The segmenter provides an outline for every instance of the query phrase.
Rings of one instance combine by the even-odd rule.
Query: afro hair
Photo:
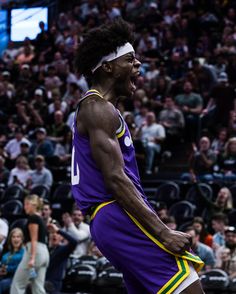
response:
[[[123,45],[128,42],[133,43],[134,41],[134,35],[132,31],[131,26],[126,22],[120,18],[111,23],[103,25],[88,32],[84,37],[83,41],[79,47],[75,59],[75,67],[78,72],[83,75],[87,78],[91,78],[92,74],[92,70],[104,56],[116,51],[117,48]]]

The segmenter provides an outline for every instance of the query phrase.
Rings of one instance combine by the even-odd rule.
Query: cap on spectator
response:
[[[27,141],[22,141],[20,144],[20,146],[24,146],[29,147],[32,145]]]
[[[219,75],[218,80],[220,82],[227,82],[228,81],[228,77],[227,73],[223,72],[222,71]]]
[[[44,156],[40,155],[38,155],[35,157],[35,161],[45,161],[45,160]]]
[[[42,133],[47,134],[47,132],[45,128],[37,128],[35,132],[37,133],[41,132]]]
[[[10,72],[8,71],[3,71],[2,74],[2,76],[10,76]]]
[[[230,226],[226,228],[225,233],[235,233],[236,235],[236,227],[232,226]]]
[[[151,8],[157,9],[158,8],[157,3],[153,2],[152,1],[149,5],[150,9]]]
[[[29,69],[31,67],[27,64],[23,64],[22,67],[22,69]]]
[[[34,94],[36,95],[43,96],[43,90],[39,88],[35,90]]]

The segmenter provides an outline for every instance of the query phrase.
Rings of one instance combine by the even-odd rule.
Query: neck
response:
[[[112,81],[107,80],[103,82],[95,83],[94,82],[91,88],[96,90],[102,95],[105,100],[110,102],[114,105],[116,105],[117,99],[120,96],[115,93],[114,86]]]

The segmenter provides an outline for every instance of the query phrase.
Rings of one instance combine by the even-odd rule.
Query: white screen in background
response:
[[[11,12],[11,40],[14,41],[22,41],[26,38],[24,37],[29,37],[31,40],[36,38],[37,34],[40,32],[39,23],[42,20],[45,24],[45,29],[47,29],[48,17],[48,8],[46,8],[38,7],[38,8],[16,9],[12,9]]]

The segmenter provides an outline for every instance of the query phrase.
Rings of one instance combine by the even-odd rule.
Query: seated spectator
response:
[[[154,112],[148,112],[146,116],[146,122],[139,128],[137,136],[141,141],[143,145],[145,151],[146,169],[146,174],[152,174],[153,165],[154,165],[155,154],[160,154],[161,150],[161,145],[165,138],[165,131],[164,127],[160,124],[156,123],[156,118]]]
[[[28,164],[28,162],[27,158],[23,156],[19,156],[16,160],[16,163],[15,168],[13,168],[10,172],[10,174],[8,182],[8,186],[14,184],[19,184],[23,186],[23,187],[27,187],[26,186],[31,174],[31,170]]]
[[[30,178],[27,184],[27,188],[31,189],[38,185],[44,185],[50,189],[52,185],[53,181],[53,177],[51,171],[45,167],[45,158],[41,155],[37,155],[35,158],[35,169],[31,171],[30,176]]]
[[[15,138],[11,139],[6,145],[5,148],[4,148],[8,155],[11,160],[15,160],[20,154],[21,150],[20,149],[20,145],[23,141],[24,142],[31,146],[31,142],[24,136],[24,133],[21,128],[17,128],[15,131]]]
[[[56,144],[54,152],[54,156],[58,157],[59,161],[59,165],[69,165],[71,160],[72,141],[72,134],[71,130],[69,130],[64,134],[62,142]]]
[[[54,113],[54,120],[50,127],[48,129],[48,139],[54,142],[62,142],[67,133],[71,130],[70,129],[64,122],[64,116],[62,111],[58,110]]]
[[[84,218],[82,213],[78,208],[74,208],[71,216],[69,213],[64,213],[62,217],[63,223],[64,225],[63,230],[67,232],[72,236],[77,239],[80,243],[77,246],[72,255],[77,258],[81,256],[86,254],[88,246],[88,243],[91,237],[89,227],[89,225],[84,222]]]
[[[45,158],[50,157],[53,155],[53,147],[52,142],[46,139],[47,133],[45,129],[46,128],[39,128],[35,130],[36,134],[36,142],[32,144],[31,148],[30,149],[30,154],[35,155],[33,156],[40,155],[41,155],[45,157]]]
[[[18,266],[22,259],[24,253],[23,244],[24,238],[22,230],[18,228],[14,228],[10,233],[8,237],[8,249],[9,251],[4,254],[1,259],[0,276],[0,294],[2,294],[10,290],[10,285],[11,285],[14,274]]]
[[[214,232],[213,239],[213,249],[216,250],[221,246],[224,246],[225,244],[225,229],[228,223],[228,219],[226,215],[222,213],[216,213],[218,214],[214,214],[211,219],[211,225]]]
[[[50,224],[51,223],[56,223],[56,219],[55,221],[52,217],[52,210],[49,200],[45,199],[43,200],[42,217],[46,225]]]
[[[198,232],[199,236],[199,241],[210,247],[212,247],[213,240],[213,236],[212,235],[208,233],[205,222],[204,221],[202,217],[194,217],[192,226],[193,226],[196,231]]]
[[[224,151],[228,136],[228,132],[227,128],[220,128],[219,130],[216,138],[212,140],[211,146],[211,150],[215,152],[216,156],[224,152],[222,151]]]
[[[23,156],[27,158],[29,163],[30,168],[33,168],[34,166],[34,157],[31,153],[30,155],[30,148],[32,144],[28,144],[28,143],[23,141],[23,142],[20,143],[20,152],[19,156]]]
[[[210,247],[206,245],[199,241],[200,237],[199,232],[194,229],[194,227],[187,227],[184,231],[184,232],[189,234],[192,238],[192,245],[191,247],[195,254],[201,258],[201,259],[205,264],[203,271],[206,271],[214,268],[215,264],[215,259],[213,251]]]
[[[199,117],[202,111],[203,105],[203,100],[200,94],[195,93],[194,94],[192,85],[190,81],[185,81],[184,85],[183,86],[183,93],[180,94],[175,97],[175,100],[176,104],[182,112],[183,112],[185,121],[186,129],[186,139],[190,140],[190,142],[194,142],[196,139],[198,132]]]
[[[227,187],[222,187],[219,191],[218,193],[215,201],[213,201],[206,196],[205,195],[198,185],[196,185],[197,190],[198,192],[199,200],[203,200],[205,206],[207,207],[208,211],[208,219],[210,219],[212,215],[216,214],[217,213],[222,213],[226,214],[230,212],[233,208],[233,200],[232,195],[230,191]]]
[[[46,276],[47,293],[53,294],[60,293],[62,285],[62,282],[67,264],[68,259],[70,255],[75,249],[78,242],[77,238],[72,237],[72,235],[60,229],[59,225],[56,225],[50,222],[47,226],[49,233],[49,250],[50,256],[49,265],[47,269]],[[62,242],[63,238],[66,242],[64,245]]]
[[[218,158],[217,164],[214,168],[216,172],[214,174],[215,179],[220,180],[224,182],[231,182],[235,180],[236,180],[236,137],[234,137],[229,139],[226,145],[224,154],[220,154]]]
[[[3,249],[3,247],[7,238],[9,229],[8,221],[6,219],[2,218],[1,217],[1,213],[0,215],[0,254],[2,253]]]
[[[190,169],[189,173],[184,173],[181,177],[182,180],[191,181],[212,181],[213,179],[213,167],[216,161],[216,156],[214,152],[210,149],[210,141],[208,137],[202,137],[199,142],[199,151],[194,143],[193,146],[193,152],[190,158]]]
[[[5,168],[5,159],[4,157],[0,155],[0,184],[5,186],[7,185],[10,172],[9,171],[7,168],[6,166]]]
[[[219,258],[218,261],[217,266],[226,272],[227,272],[230,278],[233,279],[236,277],[236,228],[232,226],[229,226],[225,231],[225,246],[223,246],[218,250],[218,254]]]
[[[175,144],[179,142],[180,138],[182,137],[184,125],[185,124],[183,115],[181,111],[177,108],[174,101],[172,97],[166,97],[165,100],[164,105],[164,109],[160,112],[159,116],[159,120],[161,124],[165,127],[166,137],[165,143],[166,149],[171,150],[175,147]]]

